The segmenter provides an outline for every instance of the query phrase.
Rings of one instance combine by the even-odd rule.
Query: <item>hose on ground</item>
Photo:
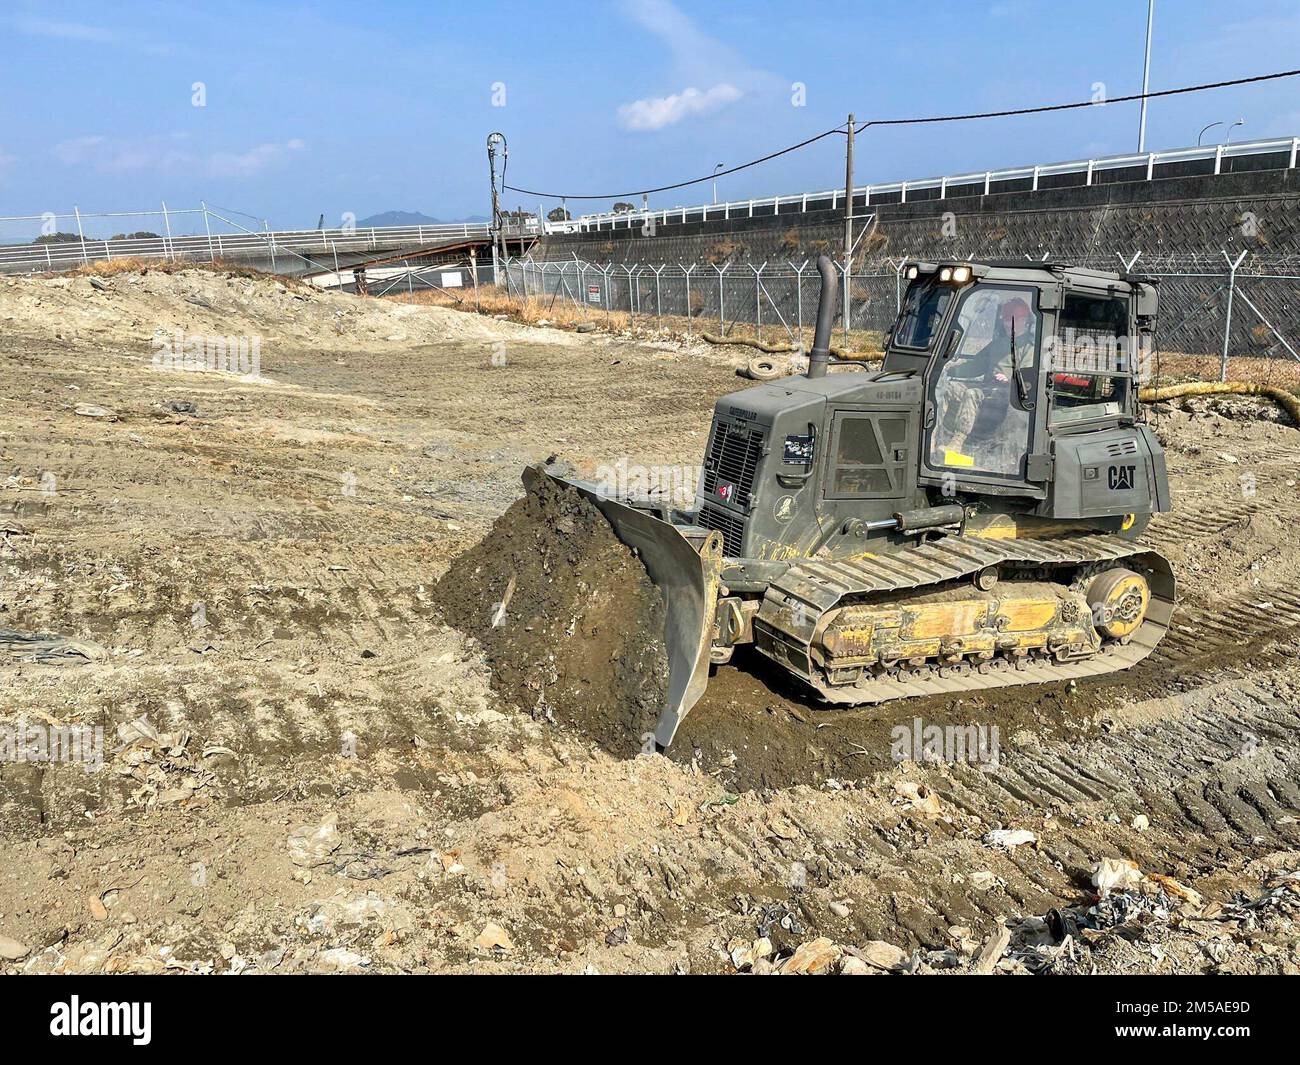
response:
[[[1261,396],[1272,400],[1287,413],[1295,426],[1300,427],[1300,399],[1294,394],[1280,387],[1239,381],[1224,382],[1191,382],[1159,388],[1142,388],[1139,393],[1140,402],[1151,403],[1193,396],[1225,394]]]
[[[709,343],[717,345],[743,345],[750,346],[769,354],[793,353],[800,350],[797,346],[789,344],[775,345],[754,339],[741,337],[732,338],[722,337],[709,333],[701,333],[702,338]],[[873,361],[882,357],[879,353],[867,352],[846,352],[839,348],[830,347],[830,354],[837,359],[853,361]]]
[[[795,346],[790,344],[778,345],[769,344],[759,340],[747,338],[731,338],[721,337],[707,332],[702,334],[703,340],[716,345],[743,345],[750,346],[769,354],[792,353],[799,349]]]

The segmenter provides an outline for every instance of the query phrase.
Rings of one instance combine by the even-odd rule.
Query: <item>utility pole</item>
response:
[[[505,240],[499,203],[499,194],[496,167],[496,156],[499,145],[502,155],[502,165],[501,184],[504,185],[507,147],[504,135],[498,132],[493,132],[488,136],[486,145],[489,164],[491,185],[493,284],[499,286],[501,278],[500,266],[505,257]]]
[[[1143,95],[1140,106],[1140,120],[1137,152],[1141,153],[1145,152],[1146,121],[1147,113],[1147,100],[1146,95],[1149,89],[1149,77],[1154,9],[1154,0],[1148,0],[1148,9],[1142,91]]]
[[[847,130],[846,153],[844,240],[843,246],[844,260],[844,292],[842,301],[844,332],[844,347],[847,352],[849,345],[850,313],[850,285],[852,254],[853,186],[855,120],[854,116],[851,112],[848,116]]]

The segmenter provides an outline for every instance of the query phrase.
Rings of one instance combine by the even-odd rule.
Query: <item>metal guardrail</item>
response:
[[[248,231],[235,233],[206,233],[197,235],[110,240],[83,238],[73,241],[0,245],[0,272],[41,271],[66,269],[82,263],[106,259],[134,257],[207,261],[267,254],[274,260],[278,254],[292,255],[300,250],[357,251],[403,244],[426,245],[446,240],[487,238],[491,228],[488,223],[457,223],[453,224],[328,229]],[[0,219],[0,221],[24,221],[29,219]]]
[[[1141,181],[1168,176],[1167,170],[1181,164],[1201,164],[1196,173],[1217,174],[1238,169],[1235,160],[1275,155],[1281,157],[1282,165],[1258,169],[1295,169],[1300,148],[1300,136],[1227,145],[1212,145],[956,174],[939,177],[859,186],[854,189],[855,205],[867,207],[884,202],[908,202],[909,196],[929,200],[1006,191],[1037,191],[1044,187],[1083,186],[1121,181]],[[741,217],[803,213],[809,210],[842,210],[846,192],[842,189],[642,211],[582,215],[567,222],[547,223],[546,232],[583,232],[723,220]]]

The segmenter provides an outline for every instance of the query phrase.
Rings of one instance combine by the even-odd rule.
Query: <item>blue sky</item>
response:
[[[669,183],[740,162],[842,122],[849,109],[862,118],[936,114],[1091,98],[1100,82],[1111,97],[1139,90],[1146,0],[1098,0],[1086,5],[1021,0],[825,3],[758,0],[675,6],[667,0],[442,3],[436,2],[270,4],[42,3],[8,0],[0,14],[6,54],[0,72],[0,215],[137,209],[165,200],[173,207],[215,203],[290,227],[402,208],[450,218],[488,212],[484,136],[497,128],[510,140],[510,183],[545,190],[598,193]],[[1130,151],[1136,146],[1137,104],[1122,104],[1051,116],[867,132],[859,141],[858,180],[888,180]],[[1283,0],[1237,0],[1230,4],[1157,0],[1151,88],[1238,77],[1300,65],[1300,6]],[[1300,79],[1151,102],[1148,148],[1190,145],[1208,121],[1246,119],[1233,140],[1300,134]],[[824,189],[843,182],[842,139],[835,138],[719,183],[722,199]],[[660,206],[701,202],[711,194],[707,185],[651,199]],[[806,104],[793,106],[793,83],[806,85]],[[193,106],[194,82],[205,85],[205,106]],[[492,105],[495,83],[504,86],[504,106]]]

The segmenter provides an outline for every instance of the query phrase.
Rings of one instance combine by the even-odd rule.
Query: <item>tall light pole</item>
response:
[[[712,184],[712,201],[715,206],[718,201],[717,192],[716,175],[718,170],[723,168],[725,164],[720,162],[715,165],[714,172],[714,176]]]
[[[851,112],[847,119],[846,136],[845,206],[844,229],[844,288],[842,308],[843,312],[844,344],[846,351],[849,346],[850,320],[851,270],[853,245],[852,239],[854,153],[855,117]]]
[[[1140,107],[1140,121],[1137,151],[1142,154],[1145,150],[1147,103],[1146,95],[1149,89],[1149,77],[1154,9],[1154,0],[1148,0],[1148,10],[1142,90],[1143,95]]]
[[[1210,129],[1224,124],[1221,121],[1208,124],[1204,127],[1203,127],[1198,135],[1197,146],[1201,146],[1204,133]]]
[[[1244,117],[1231,124],[1228,129],[1225,138],[1225,144],[1230,142],[1231,133],[1233,128],[1244,124]]]

